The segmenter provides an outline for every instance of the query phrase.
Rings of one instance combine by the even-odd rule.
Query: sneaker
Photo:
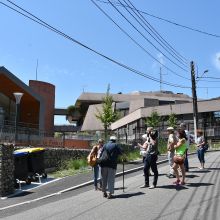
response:
[[[150,186],[147,184],[143,184],[145,185],[140,186],[140,188],[146,188]]]
[[[113,196],[110,192],[107,196],[107,199],[111,199]]]
[[[155,185],[151,185],[149,188],[149,189],[153,189],[157,187]]]
[[[105,192],[103,192],[103,197],[106,198],[107,198],[107,193]]]

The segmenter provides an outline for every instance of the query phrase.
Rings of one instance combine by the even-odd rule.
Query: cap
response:
[[[168,127],[167,130],[174,130],[174,128],[172,127]]]
[[[117,140],[116,136],[110,136],[110,140]]]

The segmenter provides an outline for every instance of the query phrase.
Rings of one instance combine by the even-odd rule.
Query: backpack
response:
[[[94,152],[90,152],[89,156],[88,154],[87,161],[88,165],[89,165],[93,167],[97,164],[97,158],[98,148],[96,145],[95,149],[91,150]]]

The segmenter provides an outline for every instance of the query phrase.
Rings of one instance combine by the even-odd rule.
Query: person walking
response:
[[[101,190],[102,186],[101,173],[101,168],[99,164],[97,162],[93,167],[93,174],[94,184],[95,190]],[[98,161],[98,157],[99,158],[103,148],[104,142],[104,140],[103,139],[99,139],[98,142],[98,144],[93,147],[88,157],[89,158],[91,158],[91,156],[95,156],[97,159]],[[99,182],[99,187],[98,185]]]
[[[175,152],[174,145],[177,143],[177,139],[174,133],[174,128],[172,127],[168,127],[167,130],[168,134],[167,151],[169,165],[170,169],[169,170],[169,174],[167,174],[167,177],[170,178],[175,178],[173,167],[174,162],[173,160]]]
[[[197,141],[196,139],[197,152],[198,158],[200,162],[200,166],[199,169],[204,169],[205,160],[204,156],[205,158],[205,145],[206,143],[203,135],[203,131],[201,130],[197,130]]]
[[[174,184],[179,185],[179,184],[184,185],[185,183],[185,169],[184,165],[185,153],[187,148],[186,146],[187,138],[184,130],[179,130],[177,133],[178,141],[176,145],[174,145],[175,152],[174,161],[173,169],[176,176],[176,182],[175,180]],[[180,176],[179,172],[178,167],[180,167],[182,174],[182,179],[180,182]]]
[[[101,162],[100,164],[101,168],[102,182],[102,187],[103,197],[108,197],[106,198],[110,199],[113,197],[114,191],[115,177],[117,166],[117,160],[119,155],[122,154],[122,150],[121,149],[116,142],[116,138],[117,139],[115,136],[111,136],[109,142],[105,144],[101,153],[100,159],[100,161],[102,157],[102,153],[103,155],[105,150],[107,152],[105,152],[108,156],[108,160],[104,163]],[[107,194],[107,185],[109,193]]]
[[[147,146],[146,147],[146,152],[147,150],[146,156],[144,162],[144,170],[145,182],[143,186],[140,187],[143,188],[149,187],[149,189],[153,189],[156,188],[158,179],[158,175],[157,162],[156,164],[158,157],[158,132],[155,130],[153,130],[153,127],[148,127],[147,130],[147,134],[149,138],[149,142]],[[149,186],[149,173],[150,167],[154,174],[154,176],[153,185]]]
[[[184,163],[185,171],[188,172],[189,170],[188,154],[189,147],[190,143],[190,135],[189,131],[188,131],[185,123],[181,123],[180,125],[180,129],[184,131],[185,131],[186,136],[187,138],[186,143],[186,147],[185,158]]]

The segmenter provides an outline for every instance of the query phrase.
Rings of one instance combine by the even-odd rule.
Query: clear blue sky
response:
[[[112,93],[128,93],[134,91],[154,91],[160,89],[160,84],[135,74],[124,69],[72,42],[21,16],[0,4],[0,24],[1,28],[0,41],[0,66],[4,66],[19,78],[26,83],[30,80],[36,78],[35,73],[37,58],[39,62],[38,69],[38,80],[53,83],[56,87],[56,106],[65,108],[73,104],[82,92],[106,92],[108,83],[110,83]],[[159,79],[159,73],[160,65],[138,47],[107,18],[98,10],[90,0],[59,1],[55,0],[17,0],[15,3],[77,40],[102,53],[126,65]],[[209,69],[207,76],[214,77],[220,77],[220,38],[212,37],[187,30],[148,16],[144,15],[148,22],[182,55],[188,60],[188,67],[191,60],[195,61],[200,75],[204,70]],[[138,9],[146,12],[175,22],[211,33],[220,35],[219,19],[220,0],[204,1],[192,1],[154,0],[150,1],[130,0]],[[153,47],[127,23],[111,5],[97,2],[108,14],[140,44],[155,57],[175,72],[190,79],[190,68],[187,73],[177,67]],[[198,98],[210,98],[220,96],[218,88],[209,88],[213,87],[220,87],[219,81],[208,79],[215,82],[199,82],[197,87],[210,87],[197,90]],[[170,83],[179,84],[190,87],[192,82],[175,75],[162,66],[162,78]],[[130,15],[123,8],[118,7],[135,26],[173,61],[178,62],[159,46]],[[174,92],[181,92],[191,95],[191,88],[185,89],[162,85],[162,90],[170,90]],[[56,123],[65,123],[64,119],[56,118]],[[3,3],[10,4],[7,0],[2,0]]]

